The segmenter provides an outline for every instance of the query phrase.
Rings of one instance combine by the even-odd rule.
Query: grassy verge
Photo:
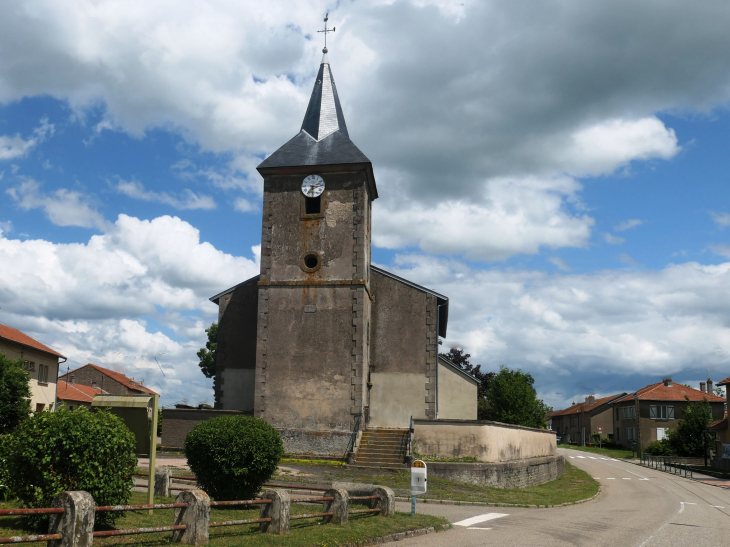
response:
[[[352,515],[347,526],[321,525],[319,519],[292,521],[290,535],[276,536],[259,532],[258,525],[245,525],[232,527],[210,528],[211,547],[255,547],[274,546],[309,547],[355,543],[393,533],[433,526],[438,529],[448,522],[443,518],[420,514],[414,516],[404,513],[398,513],[392,518]],[[121,529],[172,525],[174,509],[166,510],[157,510],[151,515],[146,511],[126,511],[113,528]],[[171,532],[103,538],[96,538],[93,544],[106,546],[123,545],[143,545],[151,547],[171,544]],[[223,509],[211,508],[211,522],[258,518],[259,509]],[[28,535],[37,532],[24,526],[24,519],[17,517],[0,517],[0,536]],[[306,504],[292,504],[292,515],[322,511],[318,506]],[[146,493],[133,492],[131,504],[146,504]],[[155,503],[170,503],[174,498],[155,497]],[[15,503],[0,503],[0,508],[16,507]]]
[[[637,459],[638,457],[631,450],[623,449],[605,448],[582,446],[563,444],[559,444],[557,448],[563,448],[585,452],[589,452],[594,454],[598,454],[618,459]]]
[[[279,462],[279,466],[298,465],[315,466],[339,468],[345,468],[347,464],[343,461],[331,460],[304,459],[286,458],[282,458]]]

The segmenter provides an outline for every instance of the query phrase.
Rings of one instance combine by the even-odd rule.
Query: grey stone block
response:
[[[210,499],[206,493],[202,490],[196,489],[197,490],[184,491],[177,495],[175,503],[187,503],[187,508],[176,508],[174,516],[174,525],[186,525],[186,530],[178,530],[173,532],[173,541],[196,546],[208,544],[209,540],[210,505]]]
[[[48,542],[48,547],[91,547],[93,540],[93,532],[95,520],[95,503],[93,497],[87,491],[72,491],[59,493],[52,502],[52,507],[63,507],[64,513],[60,514],[54,514],[50,516],[48,534],[62,533],[62,539]]]
[[[271,522],[260,523],[260,531],[280,535],[289,533],[290,519],[290,496],[288,492],[281,490],[275,490],[267,489],[262,491],[260,495],[262,499],[268,499],[272,500],[272,504],[262,504],[260,507],[260,518],[271,518]]]
[[[154,481],[154,495],[168,497],[171,495],[170,490],[170,480],[171,470],[169,466],[163,466],[155,470]]]
[[[373,489],[373,493],[370,495],[379,495],[381,499],[375,501],[375,507],[380,509],[379,516],[392,517],[395,513],[395,497],[394,492],[391,488],[383,486],[375,485]]]
[[[333,516],[327,516],[323,517],[323,524],[333,524],[344,525],[348,523],[349,495],[345,489],[334,489],[326,490],[323,497],[330,497],[334,498],[333,500],[324,502],[323,512],[333,512]]]

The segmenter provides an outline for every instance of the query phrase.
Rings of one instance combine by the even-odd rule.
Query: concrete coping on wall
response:
[[[211,413],[219,414],[224,415],[253,415],[253,411],[231,410],[209,409],[200,409],[196,408],[192,409],[164,408],[160,410],[162,410],[165,412],[171,412],[183,414],[188,413],[192,414]]]
[[[472,420],[450,419],[439,419],[435,420],[419,419],[414,419],[413,421],[414,425],[462,425],[473,426],[486,425],[511,429],[523,430],[548,434],[555,435],[558,433],[552,430],[529,427],[487,420]]]

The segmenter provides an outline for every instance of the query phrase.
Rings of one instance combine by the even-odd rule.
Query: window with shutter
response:
[[[673,420],[674,419],[674,407],[672,406],[668,406],[667,409],[667,419]]]
[[[650,419],[656,419],[657,417],[657,408],[655,405],[651,405],[650,408]]]

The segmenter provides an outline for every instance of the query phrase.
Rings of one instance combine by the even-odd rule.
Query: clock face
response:
[[[307,197],[313,198],[318,197],[322,194],[325,188],[325,183],[321,176],[314,174],[306,177],[303,182],[301,188],[303,194]]]

